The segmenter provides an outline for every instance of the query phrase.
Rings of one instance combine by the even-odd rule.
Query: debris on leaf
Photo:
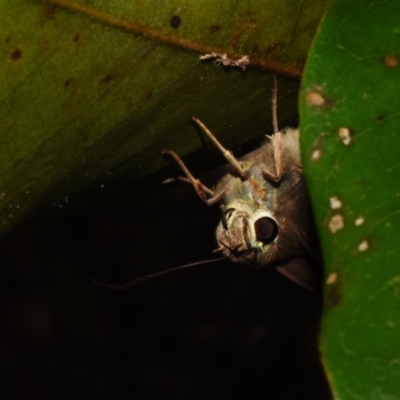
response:
[[[205,60],[215,58],[214,63],[218,65],[221,64],[226,67],[238,67],[242,69],[242,71],[245,71],[247,66],[250,64],[250,60],[248,56],[247,55],[243,56],[238,60],[234,60],[228,57],[227,54],[221,54],[213,52],[211,52],[211,53],[200,56],[200,60]]]

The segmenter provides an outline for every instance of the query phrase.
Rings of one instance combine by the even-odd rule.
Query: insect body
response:
[[[316,239],[313,227],[313,220],[301,163],[299,140],[299,131],[291,128],[276,133],[262,146],[239,161],[219,143],[212,133],[198,119],[193,119],[218,146],[232,166],[232,172],[223,177],[212,191],[191,175],[187,168],[175,153],[171,151],[164,152],[173,156],[186,174],[185,180],[191,183],[201,198],[209,205],[219,202],[222,210],[222,217],[216,231],[216,238],[219,246],[217,250],[234,262],[263,266],[271,266],[290,279],[310,290],[314,288],[312,264],[318,259],[318,253],[315,249]]]
[[[245,172],[245,179],[228,173],[215,188],[216,192],[224,191],[222,202],[223,215],[216,231],[216,237],[223,254],[234,262],[276,267],[279,272],[301,285],[312,290],[314,286],[311,262],[319,257],[312,253],[316,243],[312,214],[302,169],[299,144],[299,131],[290,128],[282,132],[277,132],[261,147],[246,157],[242,162],[242,167]]]

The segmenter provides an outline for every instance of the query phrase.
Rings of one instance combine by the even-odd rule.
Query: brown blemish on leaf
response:
[[[326,298],[326,306],[329,308],[334,308],[339,305],[341,301],[340,288],[339,282],[336,276],[336,278],[335,282],[329,285],[328,288]]]
[[[77,43],[79,41],[80,37],[80,33],[79,32],[75,34],[72,39],[74,43]]]
[[[384,120],[385,116],[384,118],[384,115],[380,114],[377,118],[378,121],[380,121]]]
[[[70,84],[72,80],[72,78],[68,78],[64,83],[64,87],[68,87]]]
[[[214,33],[220,30],[221,28],[221,26],[219,25],[211,25],[209,29],[210,31],[210,33]]]
[[[5,42],[6,44],[10,43],[10,42],[12,38],[11,34],[10,36],[8,36],[5,40]]]
[[[22,54],[23,54],[22,50],[18,48],[17,48],[13,50],[10,55],[10,59],[15,62],[16,61],[20,60],[22,58]]]
[[[399,65],[399,61],[395,55],[391,54],[392,55],[386,55],[384,61],[384,62],[387,67],[392,68],[396,67]]]
[[[264,53],[266,54],[264,55],[268,55],[277,48],[278,44],[279,43],[273,43],[269,45],[266,49]]]
[[[107,74],[101,81],[101,83],[108,83],[112,81],[113,81],[114,78],[113,77],[111,74]]]
[[[51,5],[50,4],[47,8],[46,6],[46,13],[45,15],[46,19],[51,19],[52,21],[55,17],[55,16],[57,9],[55,6]]]

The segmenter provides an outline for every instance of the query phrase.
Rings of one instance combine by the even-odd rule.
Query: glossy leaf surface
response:
[[[68,200],[71,195],[89,187],[99,188],[94,197],[101,198],[105,188],[134,181],[167,165],[167,161],[159,153],[164,147],[173,148],[183,156],[203,146],[203,141],[187,120],[194,115],[205,121],[228,145],[266,132],[269,125],[268,92],[269,79],[263,72],[254,70],[254,66],[272,69],[295,78],[300,76],[314,32],[327,3],[316,4],[310,1],[294,6],[291,2],[241,1],[235,3],[206,1],[190,2],[173,1],[163,2],[102,1],[78,2],[58,0],[46,1],[17,0],[12,2],[3,0],[0,5],[2,20],[0,30],[3,61],[0,67],[1,162],[0,225],[3,231],[10,229],[37,209],[73,208]],[[246,54],[251,60],[249,73],[199,61],[199,55],[213,52],[226,53],[235,61]],[[285,100],[279,113],[285,118],[296,113],[296,82],[290,81],[280,87]],[[143,194],[136,191],[129,199]]]
[[[330,9],[321,25],[306,66],[300,99],[301,105],[301,129],[306,150],[304,155],[310,188],[322,240],[326,265],[325,308],[322,331],[322,348],[325,365],[337,399],[397,399],[400,392],[399,336],[400,278],[398,243],[400,236],[399,190],[398,179],[400,172],[399,156],[400,140],[400,38],[399,3],[395,1],[374,2],[363,0],[358,2],[339,1]]]

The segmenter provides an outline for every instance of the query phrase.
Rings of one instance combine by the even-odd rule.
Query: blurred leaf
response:
[[[352,2],[340,0],[330,9],[321,25],[306,66],[300,99],[301,129],[305,146],[305,165],[317,220],[320,229],[326,265],[325,308],[321,342],[324,362],[333,387],[336,399],[398,399],[400,391],[399,335],[400,317],[400,294],[399,243],[400,233],[399,192],[400,104],[400,3],[393,0],[374,2],[363,0]]]
[[[315,3],[310,0],[294,5],[289,1],[240,1],[235,3],[206,0],[184,3],[177,1],[160,2],[156,1],[135,2],[122,0],[85,2],[16,0],[11,2],[2,0],[0,8],[3,17],[0,29],[3,61],[0,67],[0,111],[2,130],[0,145],[1,175],[0,210],[2,232],[11,228],[37,209],[66,207],[69,196],[90,186],[98,188],[97,197],[102,198],[101,188],[130,183],[168,164],[159,152],[166,147],[173,148],[183,156],[202,146],[202,140],[187,120],[192,116],[197,115],[229,145],[266,132],[269,125],[268,80],[261,71],[228,70],[208,62],[199,62],[199,55],[213,51],[226,53],[235,60],[246,54],[251,58],[251,65],[275,70],[292,77],[299,77],[313,36],[320,18],[327,5],[327,1]],[[284,119],[296,114],[296,82],[289,81],[281,86],[281,96],[286,100],[279,110]],[[143,190],[134,194],[141,197]]]

